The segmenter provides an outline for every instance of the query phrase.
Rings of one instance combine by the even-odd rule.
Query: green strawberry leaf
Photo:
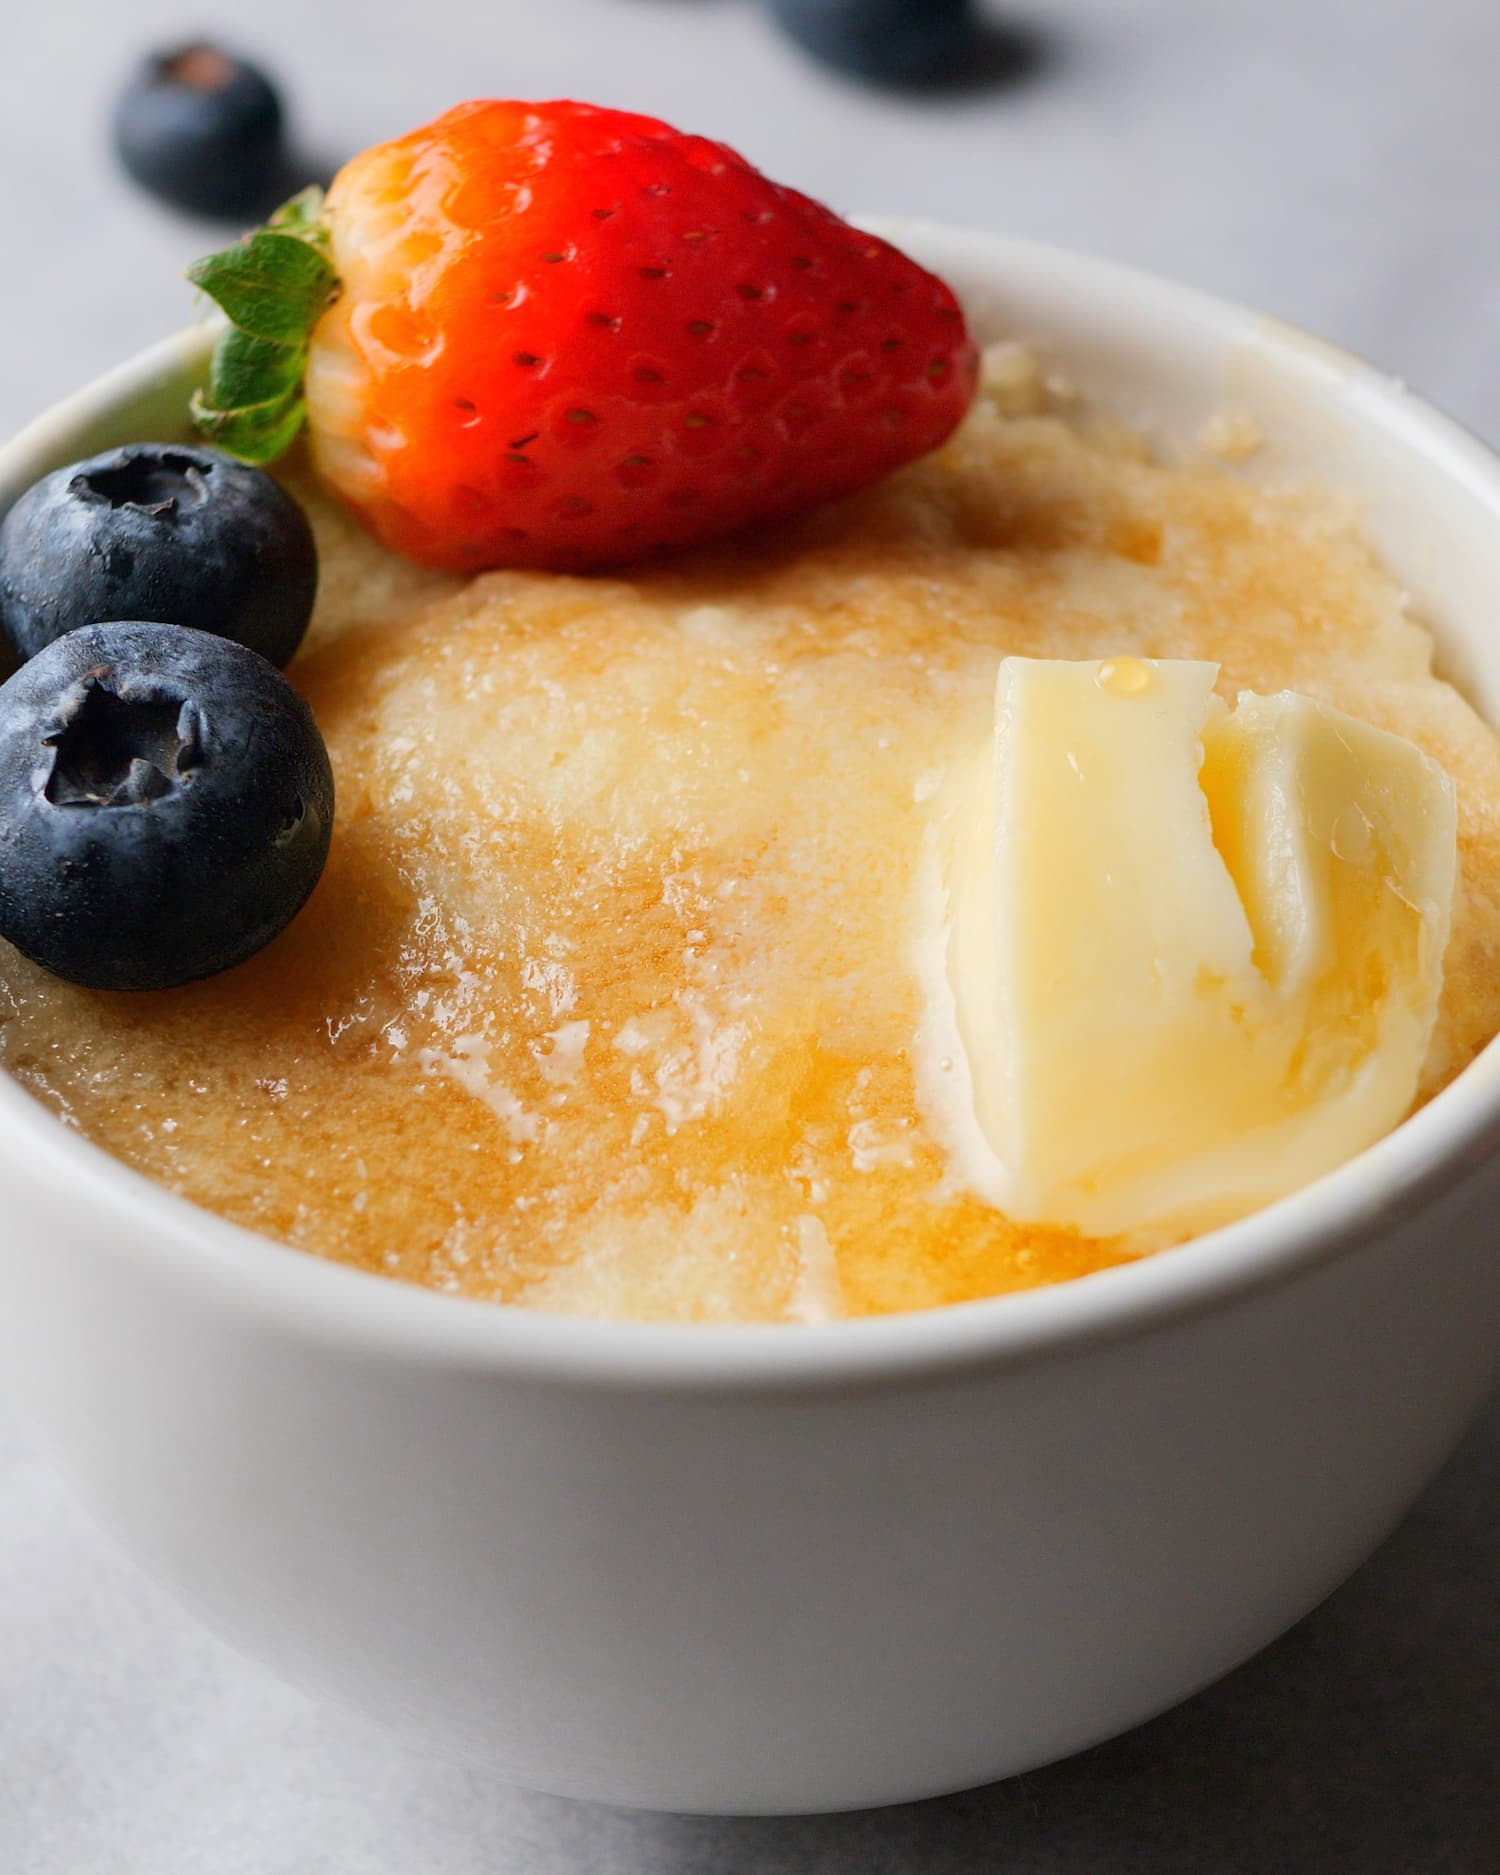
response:
[[[260,403],[298,389],[306,359],[305,345],[280,344],[254,337],[238,327],[230,327],[219,338],[212,358],[208,384],[203,395],[208,405],[220,411]]]
[[[230,322],[216,343],[207,385],[194,394],[191,413],[198,429],[217,446],[254,463],[269,462],[291,445],[305,416],[301,387],[311,330],[338,292],[338,281],[329,256],[329,238],[322,192],[314,187],[300,193],[275,213],[266,227],[252,232],[229,248],[193,264],[187,277],[220,306]]]
[[[196,428],[209,442],[244,461],[257,465],[275,460],[288,449],[302,427],[305,410],[298,385],[288,394],[259,403],[221,410],[205,402],[201,393],[193,393],[189,409]]]
[[[330,299],[337,279],[330,263],[313,242],[291,233],[261,229],[230,248],[192,264],[187,277],[219,305],[234,325],[256,338],[283,344],[302,341]]]
[[[312,184],[291,198],[270,216],[266,227],[272,230],[294,234],[308,242],[328,259],[330,251],[329,230],[324,216],[325,198],[323,190]]]

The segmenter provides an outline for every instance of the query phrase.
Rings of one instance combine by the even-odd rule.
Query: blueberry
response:
[[[976,39],[970,0],[769,0],[770,12],[790,37],[812,55],[839,69],[880,83],[922,85],[955,76]]]
[[[201,629],[237,641],[279,665],[288,661],[303,637],[317,591],[317,553],[310,526],[298,504],[266,473],[202,446],[132,444],[56,471],[27,489],[0,524],[0,626],[22,660],[79,625],[124,618],[149,619]]]
[[[114,120],[114,145],[125,170],[142,187],[177,207],[209,217],[258,219],[285,192],[287,166],[283,148],[283,108],[275,87],[260,68],[209,43],[195,43],[148,57],[116,101]]]
[[[333,820],[333,780],[325,747],[307,704],[272,665],[236,643],[173,625],[116,621],[82,628],[54,641],[0,686],[0,936],[57,976],[95,989],[134,990],[172,987],[227,969],[261,948],[289,923],[311,893],[326,860]]]

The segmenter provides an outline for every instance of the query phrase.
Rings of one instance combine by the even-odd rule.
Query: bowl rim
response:
[[[288,1334],[380,1357],[518,1381],[665,1394],[847,1394],[932,1378],[1022,1367],[1151,1334],[1303,1278],[1404,1225],[1436,1199],[1473,1182],[1500,1145],[1500,1037],[1440,1093],[1374,1146],[1311,1185],[1245,1218],[1168,1250],[1066,1282],[926,1310],[816,1324],[641,1323],[548,1314],[425,1289],[323,1259],[233,1223],[159,1186],[68,1127],[8,1075],[0,1072],[0,1166],[125,1224],[110,1249]],[[1155,274],[1048,244],[906,219],[872,218],[865,224],[926,249],[975,256],[1002,283],[1007,267],[1159,311],[1234,344],[1253,331],[1258,352],[1291,376],[1335,372],[1339,392],[1444,480],[1462,485],[1500,518],[1500,459],[1459,424],[1366,362],[1279,320]],[[0,449],[0,479],[33,479],[43,458],[66,458],[81,427],[175,383],[206,355],[213,327],[199,324],[163,339],[52,407]]]

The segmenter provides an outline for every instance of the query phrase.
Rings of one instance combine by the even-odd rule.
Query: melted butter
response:
[[[1454,885],[1456,800],[1447,774],[1409,741],[1289,691],[1267,698],[1244,692],[1230,714],[1215,693],[1212,661],[1160,661],[1140,699],[1121,708],[1086,661],[1003,659],[993,731],[937,840],[945,876],[950,994],[931,1004],[934,1026],[953,1010],[949,1051],[966,1055],[969,1099],[991,1151],[971,1163],[972,1133],[939,1100],[930,1113],[978,1184],[1006,1214],[1102,1233],[1200,1231],[1263,1207],[1371,1146],[1411,1109],[1438,1009]],[[1086,751],[1083,762],[1059,763],[1070,743]]]
[[[1152,665],[1142,657],[1127,656],[1105,660],[1099,664],[1094,678],[1099,688],[1118,697],[1139,697],[1153,688],[1155,675]]]

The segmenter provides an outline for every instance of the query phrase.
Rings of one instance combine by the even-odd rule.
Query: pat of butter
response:
[[[1414,745],[1298,694],[1243,695],[1232,714],[1213,693],[1217,665],[1122,658],[1101,664],[1007,658],[999,669],[994,739],[958,786],[947,849],[947,979],[977,1127],[990,1161],[981,1185],[1015,1220],[1071,1225],[1092,1234],[1206,1230],[1286,1194],[1359,1152],[1404,1118],[1414,1099],[1438,1004],[1456,869],[1456,801],[1450,778]]]

